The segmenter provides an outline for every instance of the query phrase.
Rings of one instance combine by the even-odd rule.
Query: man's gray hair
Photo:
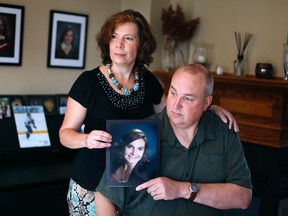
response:
[[[213,75],[209,72],[207,68],[199,64],[187,64],[189,65],[185,65],[177,69],[177,71],[182,69],[186,69],[187,70],[192,74],[203,73],[205,75],[206,83],[206,89],[205,96],[211,96],[213,95],[214,81]]]

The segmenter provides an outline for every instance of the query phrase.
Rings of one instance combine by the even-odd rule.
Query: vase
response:
[[[243,62],[244,56],[242,55],[237,55],[237,59],[234,62],[234,75],[239,76],[244,76],[244,60]]]
[[[163,41],[164,41],[163,45],[162,58],[162,66],[164,71],[173,72],[178,68],[181,66],[183,66],[185,63],[184,56],[180,46],[180,43],[167,37],[165,37]]]
[[[283,58],[284,74],[284,80],[288,80],[288,44],[284,44],[284,53]]]

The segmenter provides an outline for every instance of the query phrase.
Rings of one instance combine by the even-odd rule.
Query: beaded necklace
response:
[[[113,73],[112,72],[111,68],[111,64],[106,64],[106,67],[108,67],[107,71],[109,75],[109,77],[112,81],[113,84],[120,90],[125,94],[128,95],[132,94],[136,91],[139,90],[139,74],[136,70],[134,73],[135,77],[135,82],[134,86],[130,90],[122,86],[115,77]]]

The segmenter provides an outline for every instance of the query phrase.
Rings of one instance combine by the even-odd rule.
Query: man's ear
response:
[[[213,96],[207,96],[205,100],[204,109],[205,112],[210,106],[212,102]]]

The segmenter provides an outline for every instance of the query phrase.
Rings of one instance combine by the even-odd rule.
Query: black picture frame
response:
[[[52,10],[50,12],[49,37],[48,46],[47,67],[62,68],[71,68],[80,69],[85,67],[86,49],[87,33],[88,19],[88,15],[60,11]],[[65,45],[64,40],[65,36],[68,42],[73,36],[71,48],[69,52],[64,52],[64,47],[70,47],[69,45]]]
[[[142,183],[158,176],[159,168],[159,153],[160,121],[153,119],[145,119],[143,120],[107,120],[106,122],[107,132],[112,135],[112,140],[111,147],[106,149],[106,181],[108,187],[135,187]],[[121,166],[123,167],[129,163],[132,164],[136,164],[128,178],[124,180],[119,179],[119,171],[121,174]],[[139,144],[130,144],[137,139],[141,139],[143,134],[144,134],[147,140],[144,148]],[[141,153],[137,153],[135,149],[143,149]],[[127,134],[129,134],[129,138],[127,138]]]
[[[3,39],[0,39],[0,65],[4,65],[19,66],[22,64],[22,49],[23,39],[24,17],[24,13],[25,9],[23,6],[19,6],[7,4],[0,3],[0,21],[4,27],[3,33],[0,29],[0,37]]]

